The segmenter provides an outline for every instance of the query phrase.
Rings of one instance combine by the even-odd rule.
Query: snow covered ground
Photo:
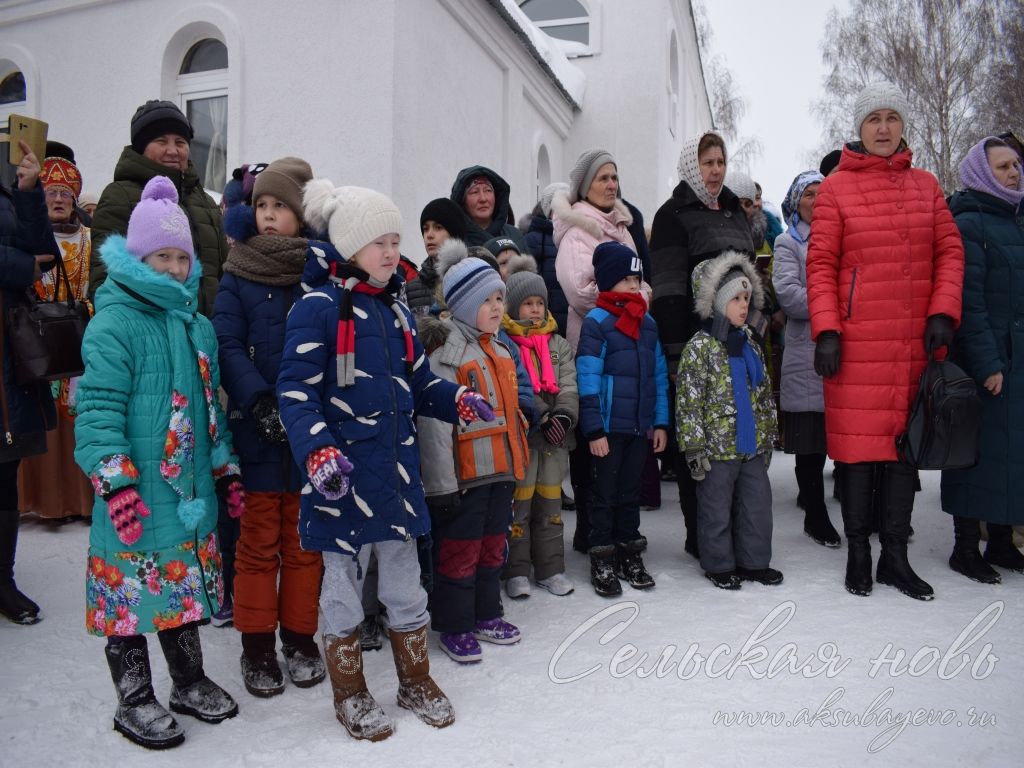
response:
[[[88,529],[79,523],[55,529],[33,522],[22,526],[17,582],[44,607],[45,621],[31,628],[0,623],[0,765],[295,766],[357,765],[590,766],[1001,766],[1020,765],[1024,702],[1024,576],[1005,573],[1002,586],[979,586],[948,569],[952,522],[938,507],[938,473],[924,473],[924,489],[917,499],[910,561],[938,594],[933,603],[920,603],[879,585],[870,599],[851,596],[841,588],[846,550],[826,550],[802,535],[791,457],[776,454],[771,470],[775,496],[774,565],[785,572],[785,584],[774,588],[747,584],[736,594],[714,589],[683,549],[682,525],[673,484],[662,484],[663,508],[643,514],[642,530],[651,541],[646,559],[658,586],[645,594],[628,589],[617,602],[598,598],[589,587],[586,558],[568,552],[568,570],[579,588],[565,599],[536,592],[526,601],[506,602],[507,617],[523,629],[524,639],[517,647],[486,646],[482,664],[462,668],[433,651],[434,676],[454,701],[459,720],[448,730],[433,731],[393,703],[396,679],[389,652],[366,654],[369,686],[396,722],[396,735],[381,744],[356,743],[335,721],[327,683],[307,691],[290,687],[277,699],[257,700],[245,693],[238,675],[239,637],[232,628],[201,630],[207,672],[239,700],[240,716],[215,727],[182,716],[188,739],[182,747],[165,753],[146,753],[110,729],[115,699],[99,640],[83,630],[83,582]],[[156,691],[166,703],[170,684],[157,643],[151,642]],[[831,503],[833,521],[839,523],[838,504]],[[748,713],[740,724],[727,718]]]

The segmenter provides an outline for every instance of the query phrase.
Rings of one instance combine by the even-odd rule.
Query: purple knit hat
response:
[[[1017,190],[1010,189],[1000,184],[996,179],[988,162],[985,144],[994,139],[1001,142],[995,137],[990,136],[984,138],[971,148],[960,165],[960,179],[963,187],[992,195],[1009,203],[1016,208],[1024,198],[1024,174],[1019,181]]]
[[[139,260],[159,250],[166,248],[180,249],[190,255],[190,275],[195,259],[191,229],[186,213],[178,206],[178,193],[171,179],[157,175],[146,184],[140,200],[131,213],[126,238],[128,251]]]

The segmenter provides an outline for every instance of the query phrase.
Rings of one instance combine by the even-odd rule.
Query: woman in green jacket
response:
[[[215,724],[238,713],[234,700],[203,673],[198,626],[216,612],[224,595],[217,535],[217,494],[225,498],[229,513],[236,517],[244,510],[244,494],[224,415],[216,395],[219,382],[217,343],[211,323],[197,312],[198,274],[189,224],[171,180],[159,175],[147,184],[129,222],[126,237],[111,236],[99,252],[109,276],[96,295],[96,315],[89,324],[83,344],[85,371],[79,385],[75,459],[92,481],[97,496],[90,536],[86,623],[89,633],[107,637],[106,655],[119,700],[113,727],[131,740],[150,749],[175,746],[185,739],[181,727],[153,696],[145,633],[157,632],[173,683],[169,708]]]

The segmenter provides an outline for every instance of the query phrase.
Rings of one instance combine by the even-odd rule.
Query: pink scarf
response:
[[[523,352],[521,356],[523,364],[530,378],[533,389],[535,393],[545,392],[556,393],[560,391],[556,381],[554,371],[551,363],[549,347],[550,334],[539,334],[528,336],[510,336]],[[540,362],[541,369],[539,377],[536,368],[531,350]]]

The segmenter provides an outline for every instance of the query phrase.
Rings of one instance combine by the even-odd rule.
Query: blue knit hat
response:
[[[442,287],[445,303],[454,317],[471,327],[475,327],[479,308],[494,291],[500,290],[503,299],[506,294],[506,287],[498,271],[481,259],[469,256],[465,245],[462,241],[451,238],[442,247],[438,254],[439,271],[442,275]]]
[[[641,260],[634,250],[616,241],[601,242],[595,249],[592,258],[597,285],[600,291],[611,291],[617,283],[628,276],[635,275],[643,279]]]

